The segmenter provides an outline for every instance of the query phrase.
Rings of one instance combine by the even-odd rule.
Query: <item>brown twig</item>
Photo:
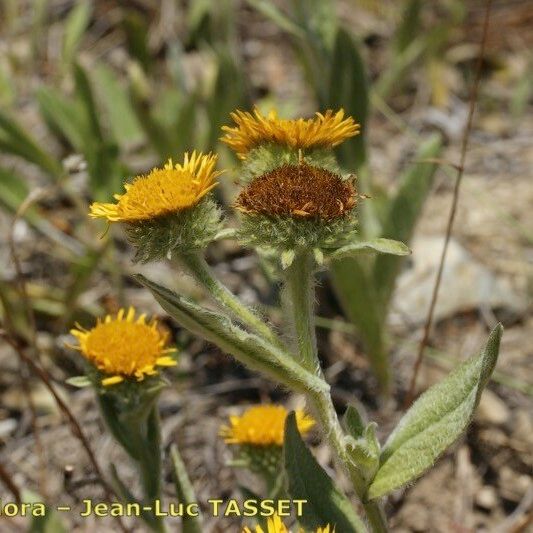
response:
[[[473,120],[478,94],[487,40],[492,0],[487,0],[486,4],[480,50],[477,60],[476,72],[470,95],[470,103],[468,117],[462,140],[460,159],[457,169],[457,175],[454,186],[451,207],[447,223],[445,238],[437,274],[422,338],[420,344],[404,406],[406,408],[410,406],[414,398],[417,378],[429,338],[443,273],[448,247],[452,233],[459,199],[461,183],[463,178],[468,144],[473,124]]]
[[[16,352],[20,357],[44,384],[51,394],[60,410],[68,421],[74,436],[78,439],[85,450],[99,482],[103,488],[107,499],[111,501],[114,495],[116,496],[115,492],[105,479],[105,478],[87,438],[78,422],[70,409],[56,391],[54,386],[48,373],[30,358],[24,351],[24,347],[16,340],[12,338],[4,331],[0,330],[0,335]],[[127,532],[128,530],[122,522],[119,517],[116,517],[122,531]]]
[[[17,503],[21,503],[21,497],[20,490],[13,480],[11,476],[0,462],[0,479],[12,494],[14,498]]]
[[[26,283],[23,275],[21,263],[16,249],[14,236],[16,223],[23,215],[42,195],[44,189],[37,189],[26,197],[17,210],[10,225],[7,237],[11,260],[14,264],[16,285],[26,316],[28,323],[31,343],[36,359],[39,360],[39,352],[37,348],[37,330],[35,317],[27,289]],[[39,491],[42,496],[46,498],[47,494],[46,482],[47,478],[46,473],[46,465],[44,455],[44,449],[41,442],[40,433],[37,421],[37,415],[29,384],[26,378],[25,371],[26,364],[22,358],[20,358],[20,382],[22,391],[27,402],[31,420],[30,419],[31,430],[34,438],[35,446],[39,464]]]

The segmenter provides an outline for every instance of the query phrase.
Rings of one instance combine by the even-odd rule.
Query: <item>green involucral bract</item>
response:
[[[347,244],[357,236],[357,218],[354,212],[334,220],[315,220],[300,218],[280,217],[282,216],[271,217],[253,214],[241,214],[241,225],[237,233],[237,238],[246,246],[276,250],[310,250],[314,249],[327,250],[333,250]]]
[[[213,241],[218,233],[223,229],[221,210],[211,198],[204,198],[197,205],[178,212],[148,220],[125,224],[125,229],[128,240],[136,249],[135,261],[146,262],[161,260],[169,256],[173,253],[190,253],[196,250],[205,249],[209,243]]]
[[[340,170],[332,150],[318,149],[302,151],[302,153],[274,144],[264,144],[251,150],[243,162],[239,177],[240,181],[244,184],[251,182],[252,180],[285,164],[297,164],[303,161],[310,165],[320,167],[340,175]]]

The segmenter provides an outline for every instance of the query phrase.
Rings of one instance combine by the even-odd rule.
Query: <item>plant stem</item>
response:
[[[344,443],[344,434],[329,394],[321,392],[309,392],[308,399],[319,422],[331,448],[335,453],[336,457],[347,473],[354,489],[364,508],[367,520],[371,528],[373,533],[384,533],[388,532],[385,516],[379,502],[372,501],[365,502],[366,483],[355,466],[351,462],[347,455]]]
[[[310,370],[320,375],[322,374],[317,352],[313,305],[314,301],[314,284],[313,257],[308,251],[297,253],[290,267],[286,269],[285,285],[284,289],[286,302],[291,307],[302,363]],[[365,495],[367,488],[367,484],[357,469],[349,459],[344,442],[344,433],[341,426],[329,392],[309,390],[307,394],[307,398],[319,422],[331,448],[337,457],[340,463],[348,474],[355,492],[363,504],[368,522],[372,529],[373,533],[384,533],[388,531],[384,515],[378,502],[365,502]]]
[[[307,251],[299,251],[296,255],[291,265],[285,270],[284,303],[289,309],[292,316],[301,362],[304,367],[313,372],[320,371],[318,356],[314,319],[314,268],[314,259],[311,253]]]
[[[262,318],[258,316],[250,309],[245,305],[232,293],[214,276],[204,258],[200,253],[192,253],[179,255],[179,260],[193,276],[196,281],[221,305],[231,311],[244,325],[248,326],[251,330],[272,343],[277,346],[282,346],[282,342],[276,334],[265,322]]]

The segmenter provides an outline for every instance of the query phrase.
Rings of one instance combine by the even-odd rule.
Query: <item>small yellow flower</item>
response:
[[[242,531],[242,533],[290,533],[286,526],[284,524],[281,519],[277,514],[273,516],[268,518],[267,523],[267,531],[265,532],[261,526],[257,525],[254,530],[249,529],[251,528],[245,527]]]
[[[360,131],[360,127],[352,117],[344,118],[344,110],[342,109],[335,113],[330,109],[323,114],[317,112],[315,117],[310,119],[299,119],[291,120],[278,118],[276,111],[272,111],[266,116],[262,115],[258,109],[254,109],[253,113],[238,111],[231,114],[236,127],[223,126],[224,136],[220,139],[234,150],[241,159],[245,159],[248,152],[261,144],[274,143],[296,150],[322,147],[327,148],[332,148],[340,144],[348,138],[357,135]]]
[[[291,533],[288,529],[284,524],[279,516],[275,514],[267,519],[267,532],[261,526],[257,525],[253,531],[249,528],[245,526],[241,533]],[[327,525],[327,526],[318,528],[315,533],[334,533],[334,529]],[[298,529],[299,533],[305,533],[304,529]]]
[[[168,334],[161,331],[156,320],[147,323],[144,313],[135,319],[135,309],[130,307],[127,312],[121,308],[116,316],[107,315],[103,321],[98,319],[96,326],[89,330],[85,329],[78,325],[70,332],[79,340],[79,345],[74,347],[100,371],[106,376],[101,382],[105,387],[121,382],[125,379],[134,378],[140,382],[146,377],[157,373],[156,367],[174,366],[177,362],[169,355],[177,350],[173,348],[167,348]]]
[[[225,442],[229,444],[260,446],[282,445],[284,438],[284,431],[285,421],[288,414],[286,409],[282,406],[274,405],[261,405],[252,407],[239,416],[230,416],[230,426],[223,426],[220,431],[220,436],[224,438]],[[314,424],[314,420],[301,410],[296,410],[296,420],[299,431],[303,434],[307,433]]]
[[[213,154],[204,155],[195,151],[191,155],[185,154],[183,164],[174,164],[171,159],[161,168],[155,168],[149,174],[136,177],[131,183],[123,185],[126,191],[123,195],[118,194],[114,196],[118,203],[109,203],[95,202],[90,207],[90,216],[94,218],[104,218],[111,222],[133,222],[152,219],[187,209],[194,206],[211,190],[217,185],[216,179],[222,172],[215,170],[217,156]]]

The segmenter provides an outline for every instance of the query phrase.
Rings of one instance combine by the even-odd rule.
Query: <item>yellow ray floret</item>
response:
[[[253,530],[247,527],[243,527],[242,533],[290,533],[289,529],[284,524],[279,516],[275,514],[267,519],[267,527],[266,532],[262,527],[258,525]],[[318,528],[315,533],[335,533],[333,528],[328,525],[327,526]],[[303,529],[299,529],[298,532],[301,533],[305,533]]]
[[[177,212],[194,206],[212,189],[217,185],[216,179],[222,172],[215,170],[217,156],[213,154],[204,155],[195,151],[191,155],[185,154],[183,164],[174,164],[171,159],[161,168],[155,168],[149,174],[136,177],[131,183],[123,185],[126,191],[123,195],[118,194],[114,196],[118,203],[109,203],[95,202],[90,207],[90,216],[94,218],[104,218],[111,222],[133,222],[151,219]]]
[[[221,427],[220,436],[223,437],[226,443],[231,444],[260,446],[283,445],[285,421],[288,415],[287,411],[283,406],[273,405],[263,405],[250,408],[240,416],[230,416],[230,425]],[[301,410],[296,410],[296,420],[299,431],[303,434],[307,433],[314,424],[314,420]]]
[[[322,147],[327,148],[333,148],[349,138],[358,134],[361,128],[351,116],[346,118],[343,108],[335,113],[330,109],[323,114],[317,112],[315,118],[290,120],[279,118],[276,111],[272,111],[266,116],[262,115],[258,109],[254,109],[253,113],[238,111],[231,114],[236,127],[223,126],[224,136],[220,139],[234,150],[241,159],[245,159],[248,152],[261,144],[274,143],[296,150]]]
[[[169,355],[177,351],[173,348],[167,348],[168,335],[159,328],[156,320],[146,322],[146,316],[142,314],[136,318],[134,310],[131,306],[128,310],[120,309],[116,316],[107,315],[103,321],[99,319],[93,329],[87,330],[78,325],[70,333],[77,338],[79,345],[74,347],[79,350],[87,360],[106,376],[102,381],[102,385],[107,386],[122,382],[126,378],[142,381],[146,376],[157,374],[157,367],[175,366],[177,362]]]

